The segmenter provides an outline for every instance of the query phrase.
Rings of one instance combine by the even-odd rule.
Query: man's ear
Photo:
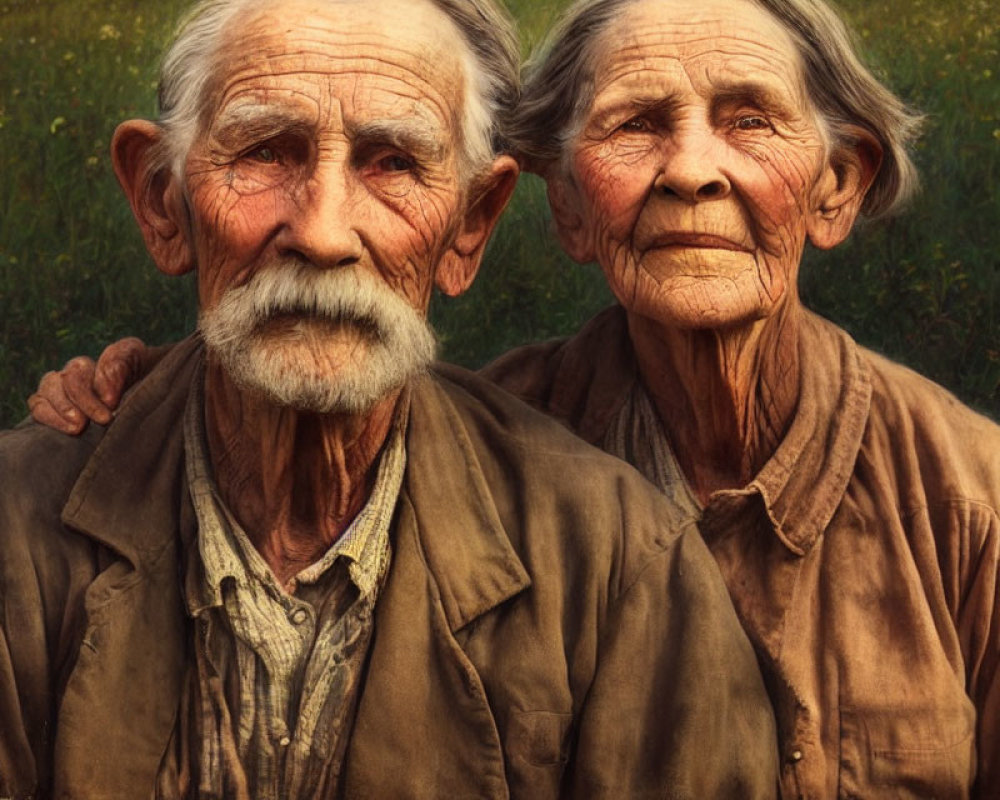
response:
[[[882,146],[870,133],[860,128],[853,128],[849,141],[834,150],[817,183],[811,210],[807,218],[808,235],[813,245],[821,249],[830,249],[846,239],[856,221],[865,197],[880,168],[882,160]]]
[[[115,173],[127,197],[148,249],[159,269],[168,275],[181,275],[191,270],[195,264],[193,247],[188,238],[188,218],[180,182],[161,156],[163,152],[163,131],[155,123],[144,120],[131,120],[118,125],[112,141],[111,154]]]
[[[569,256],[578,263],[587,263],[595,259],[589,232],[585,226],[580,203],[579,191],[570,177],[566,175],[558,165],[552,165],[543,174],[546,184],[548,198],[558,241]]]
[[[502,155],[495,160],[486,176],[478,180],[472,191],[469,202],[454,240],[439,262],[435,278],[436,285],[444,294],[455,297],[466,291],[472,283],[479,269],[486,245],[514,190],[520,171],[517,161],[509,155]]]

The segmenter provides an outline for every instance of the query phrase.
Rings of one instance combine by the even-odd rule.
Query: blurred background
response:
[[[135,334],[152,344],[173,341],[194,329],[195,303],[192,280],[161,277],[148,257],[111,170],[107,149],[116,123],[128,117],[154,117],[155,73],[158,57],[186,0],[0,0],[0,425],[9,427],[26,414],[25,400],[42,374],[80,353],[96,356],[108,341]],[[880,77],[912,105],[928,114],[927,131],[915,155],[924,181],[921,195],[904,216],[854,232],[848,243],[828,253],[809,252],[801,273],[805,303],[845,327],[862,343],[911,366],[954,391],[966,402],[1000,419],[1000,20],[990,0],[842,0],[840,7],[854,27],[864,55]],[[542,182],[526,175],[492,243],[474,289],[460,299],[435,298],[431,313],[447,360],[475,367],[517,344],[570,333],[612,299],[596,267],[575,265],[562,255],[551,235]],[[538,41],[565,1],[507,0],[520,25],[526,51]]]

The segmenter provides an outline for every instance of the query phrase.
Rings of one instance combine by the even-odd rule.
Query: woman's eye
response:
[[[619,126],[619,130],[627,132],[644,132],[649,130],[649,125],[647,121],[641,117],[637,117],[629,120]]]
[[[735,122],[734,127],[739,130],[744,131],[763,130],[770,129],[770,123],[766,118],[760,115],[746,115],[738,118]]]

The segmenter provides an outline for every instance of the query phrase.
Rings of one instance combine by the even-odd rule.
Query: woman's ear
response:
[[[829,249],[839,244],[847,238],[859,214],[865,197],[880,168],[882,161],[882,148],[877,139],[867,131],[860,128],[851,128],[848,142],[835,148],[816,185],[812,207],[807,219],[807,227],[809,238],[813,245],[821,249]]]
[[[509,155],[502,155],[495,160],[486,176],[477,181],[457,234],[451,245],[439,261],[435,275],[435,283],[442,292],[449,296],[458,296],[468,289],[478,272],[486,246],[493,231],[514,190],[520,171],[519,163]]]
[[[195,267],[193,246],[188,237],[188,216],[180,182],[162,157],[164,145],[162,129],[154,123],[144,120],[131,120],[118,125],[112,141],[111,154],[115,173],[127,197],[148,249],[159,269],[168,275],[182,275]]]
[[[552,212],[556,235],[559,242],[568,255],[577,263],[589,263],[595,259],[589,232],[584,223],[579,192],[571,177],[565,175],[558,165],[553,165],[542,175],[546,181],[548,201]]]

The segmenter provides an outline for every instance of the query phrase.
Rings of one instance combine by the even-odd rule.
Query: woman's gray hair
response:
[[[801,57],[807,93],[820,117],[834,149],[852,141],[852,125],[868,131],[882,145],[882,163],[862,206],[862,213],[871,218],[888,215],[914,195],[920,181],[908,150],[919,134],[923,119],[877,80],[859,59],[849,31],[835,11],[822,0],[749,0],[770,13],[789,33]],[[596,62],[602,35],[634,0],[579,0],[567,9],[525,68],[522,100],[510,128],[511,141],[534,169],[542,169],[561,160],[593,100]]]
[[[487,166],[496,154],[509,150],[504,123],[510,117],[519,100],[520,88],[519,74],[520,56],[517,37],[512,19],[495,0],[428,0],[452,21],[467,46],[464,54],[465,93],[462,106],[462,167],[464,176],[471,177]],[[205,121],[206,95],[217,72],[216,58],[226,26],[239,14],[275,4],[281,0],[200,0],[182,19],[161,63],[158,92],[159,123],[166,133],[162,157],[164,164],[179,174],[191,145]]]

